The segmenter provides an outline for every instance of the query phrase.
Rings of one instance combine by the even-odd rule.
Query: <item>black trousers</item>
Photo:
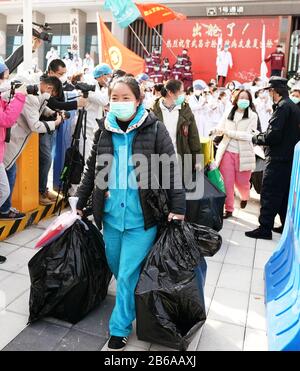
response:
[[[278,213],[282,224],[284,227],[287,211],[290,183],[292,170],[292,162],[272,162],[272,161],[267,164],[264,174],[261,193],[261,207],[259,221],[262,229],[269,232],[271,231],[274,225],[274,219]]]
[[[281,77],[281,75],[282,71],[280,70],[272,70],[271,72],[271,76],[277,76]]]

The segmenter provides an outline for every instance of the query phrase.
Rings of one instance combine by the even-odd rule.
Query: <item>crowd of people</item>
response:
[[[93,193],[93,213],[96,224],[103,232],[108,263],[118,282],[116,303],[110,322],[110,339],[109,348],[114,350],[123,348],[132,330],[132,323],[135,317],[134,294],[142,264],[156,238],[157,224],[153,213],[147,202],[152,173],[143,187],[143,178],[152,168],[151,164],[141,170],[139,180],[133,180],[135,187],[128,186],[133,167],[131,160],[133,154],[142,154],[151,162],[152,154],[176,156],[179,161],[172,164],[169,174],[170,186],[167,190],[169,201],[169,219],[185,219],[185,195],[184,184],[191,175],[186,173],[202,170],[197,155],[201,154],[201,139],[209,137],[216,142],[216,163],[223,177],[226,191],[225,219],[233,216],[235,191],[239,193],[241,200],[240,207],[245,208],[250,197],[251,175],[255,169],[257,148],[262,145],[265,150],[265,169],[261,194],[260,227],[245,234],[249,237],[271,239],[275,216],[279,213],[283,227],[285,221],[294,147],[300,139],[300,86],[294,86],[293,90],[289,92],[286,78],[273,77],[268,81],[260,77],[247,84],[241,84],[235,81],[230,82],[224,87],[220,87],[214,78],[207,82],[193,79],[192,64],[187,50],[183,50],[172,69],[166,57],[163,61],[157,49],[146,58],[146,71],[137,77],[120,70],[112,70],[109,65],[101,63],[95,67],[87,54],[85,64],[76,56],[67,56],[62,60],[49,54],[47,71],[39,77],[38,92],[33,95],[25,85],[17,86],[12,94],[9,75],[22,61],[21,51],[0,65],[0,220],[22,219],[25,215],[13,208],[11,198],[16,178],[16,162],[32,132],[39,133],[39,188],[41,205],[48,205],[54,202],[57,195],[47,188],[56,129],[65,122],[66,112],[85,107],[87,114],[87,127],[85,140],[86,158],[86,168],[76,194],[79,199],[77,207],[78,213],[82,215],[89,199]],[[106,165],[100,161],[101,156],[111,155],[108,186],[102,187],[99,177]],[[87,83],[95,85],[84,98],[77,83]],[[78,99],[66,102],[64,91],[77,91]],[[180,166],[179,160],[188,154],[191,158],[191,167]],[[162,177],[164,170],[160,169],[154,175],[159,181]],[[77,71],[70,70],[69,60]],[[282,232],[282,227],[274,231]]]

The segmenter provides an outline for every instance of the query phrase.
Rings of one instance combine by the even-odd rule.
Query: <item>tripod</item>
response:
[[[58,199],[61,192],[65,201],[67,199],[69,190],[72,184],[80,184],[82,174],[84,169],[85,161],[86,142],[87,138],[86,136],[87,124],[87,112],[84,107],[78,111],[78,116],[74,132],[72,138],[71,146],[67,150],[65,156],[65,160],[63,169],[60,178],[60,184],[57,198],[55,207],[57,205]],[[79,150],[79,146],[81,134],[83,138],[83,153],[82,156]],[[62,208],[62,204],[59,210],[60,215]]]

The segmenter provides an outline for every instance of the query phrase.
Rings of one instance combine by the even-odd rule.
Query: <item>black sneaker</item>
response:
[[[23,219],[26,215],[23,213],[22,213],[15,209],[11,209],[8,213],[0,213],[0,220],[19,220]]]
[[[6,260],[7,259],[3,256],[0,256],[0,264],[3,264]]]
[[[246,232],[245,231],[245,235],[250,238],[259,239],[272,240],[272,232],[268,232],[260,228],[258,228],[252,231]]]
[[[127,343],[128,339],[128,337],[123,337],[111,336],[108,345],[108,351],[122,351],[125,347]]]
[[[240,205],[241,209],[245,209],[247,205],[248,201],[244,200],[243,199],[240,203]]]
[[[233,216],[233,213],[228,211],[226,211],[223,216],[223,219],[227,219]]]

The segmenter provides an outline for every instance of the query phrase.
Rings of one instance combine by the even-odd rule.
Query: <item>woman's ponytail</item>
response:
[[[162,97],[166,98],[165,97],[167,96],[168,92],[165,86],[163,86],[161,90],[161,93]]]

